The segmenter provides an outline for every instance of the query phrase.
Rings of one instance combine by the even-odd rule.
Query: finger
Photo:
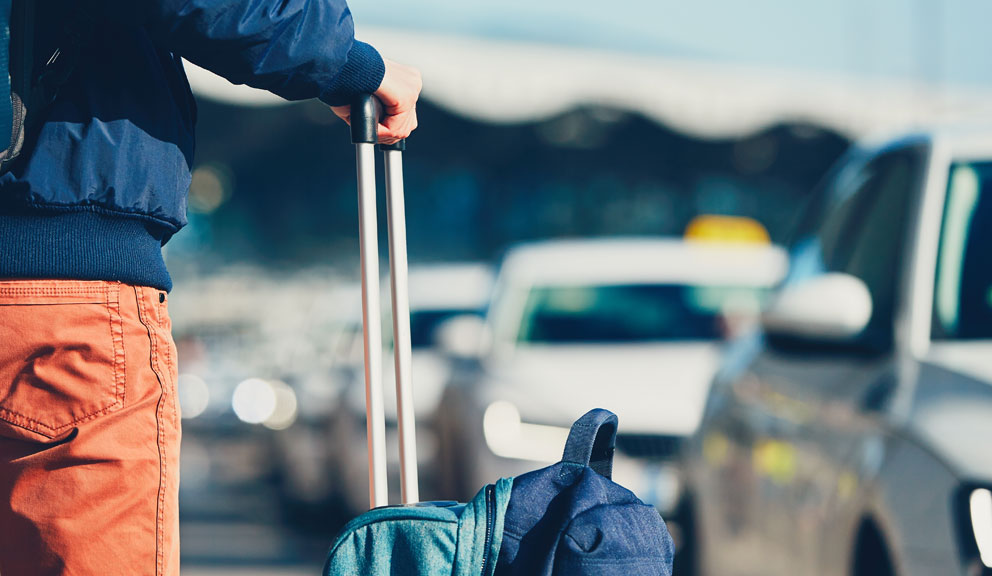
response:
[[[413,109],[413,103],[406,101],[396,101],[392,102],[383,102],[383,107],[384,113],[388,116],[398,116],[406,113]]]
[[[378,139],[380,143],[390,144],[408,137],[412,131],[405,127],[387,127],[380,124],[379,126]]]
[[[391,144],[395,143],[398,139],[392,131],[383,125],[379,123],[377,134],[377,139],[378,143],[383,144]]]
[[[378,129],[378,140],[382,143],[389,144],[406,137],[409,135],[409,131],[402,126],[379,124]]]
[[[350,125],[350,106],[331,106],[331,111],[345,122]]]
[[[398,125],[388,126],[380,124],[378,135],[380,142],[387,143],[391,143],[408,137],[412,131],[407,125]]]
[[[417,126],[417,120],[415,110],[409,113],[385,118],[381,124],[380,130],[389,137],[393,137],[404,138],[410,135]]]

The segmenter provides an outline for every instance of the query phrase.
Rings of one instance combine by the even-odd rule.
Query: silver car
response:
[[[831,576],[986,575],[992,573],[992,235],[992,131],[973,128],[936,130],[854,150],[842,161],[815,199],[791,246],[791,267],[787,278],[762,317],[763,330],[736,343],[714,379],[700,428],[685,450],[689,486],[681,518],[691,531],[691,546],[675,564],[680,572],[716,575],[810,575]]]

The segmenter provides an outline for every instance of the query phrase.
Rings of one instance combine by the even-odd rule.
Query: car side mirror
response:
[[[436,330],[435,339],[438,349],[449,357],[468,360],[481,358],[487,354],[491,344],[490,330],[485,320],[476,315],[464,314],[449,319],[442,323]]]
[[[783,288],[761,317],[761,323],[766,333],[776,336],[794,337],[833,343],[840,343],[851,340],[863,332],[871,319],[873,306],[870,292],[864,282],[853,276],[841,273],[828,273]]]

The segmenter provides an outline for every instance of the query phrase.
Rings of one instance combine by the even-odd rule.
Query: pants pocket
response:
[[[0,288],[0,436],[46,443],[68,437],[78,424],[92,420],[121,408],[124,403],[124,353],[123,330],[119,301],[119,285],[108,283],[74,283],[75,290],[52,288],[56,283],[40,288],[13,290],[5,283]]]

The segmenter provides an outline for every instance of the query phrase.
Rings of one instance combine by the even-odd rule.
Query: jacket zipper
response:
[[[495,527],[495,485],[488,485],[485,492],[486,510],[486,521],[487,519],[483,561],[481,576],[486,576],[489,572],[489,566],[491,558],[491,550]]]

